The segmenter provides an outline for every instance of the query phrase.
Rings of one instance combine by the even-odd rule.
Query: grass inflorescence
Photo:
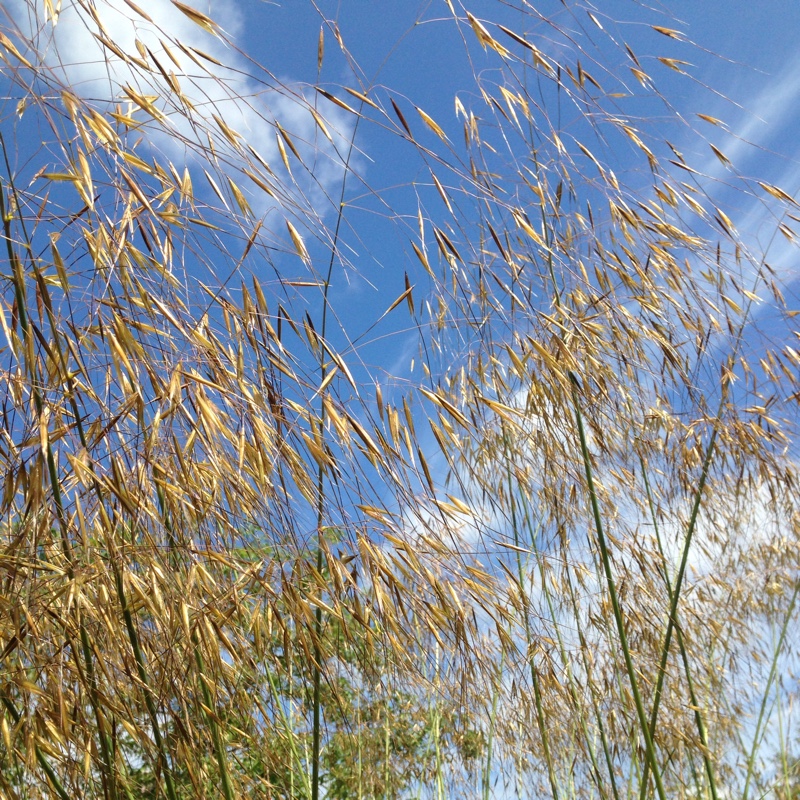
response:
[[[258,63],[205,11],[177,2],[148,6],[12,0],[0,19],[2,269],[0,273],[0,473],[0,794],[12,798],[507,798],[790,798],[798,788],[792,714],[799,515],[794,447],[798,383],[792,284],[736,219],[742,205],[761,210],[788,242],[797,203],[787,189],[740,174],[712,133],[726,128],[710,113],[689,124],[651,65],[688,77],[690,38],[654,12],[635,53],[614,20],[564,6],[556,14],[486,2],[480,15],[449,2],[421,14],[395,48],[399,54],[434,24],[461,48],[451,55],[459,83],[447,109],[423,108],[412,89],[366,73],[343,25],[319,11],[313,87],[279,80],[281,64]],[[673,140],[710,145],[714,170],[683,154]]]

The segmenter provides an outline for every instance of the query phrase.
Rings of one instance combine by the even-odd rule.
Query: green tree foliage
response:
[[[434,768],[434,751],[428,701],[422,694],[391,688],[384,681],[394,680],[389,669],[383,669],[373,653],[366,657],[363,633],[351,617],[342,623],[332,622],[324,628],[325,678],[322,690],[322,710],[325,726],[323,787],[327,798],[406,797],[410,786],[429,780]],[[313,669],[310,662],[292,653],[292,638],[274,632],[270,645],[273,658],[252,668],[239,666],[240,692],[263,698],[264,719],[241,713],[233,702],[217,708],[217,717],[226,734],[225,748],[236,784],[246,795],[280,798],[309,798],[307,755],[311,752],[311,733]],[[128,762],[137,765],[130,770],[130,793],[137,798],[160,797],[160,778],[140,747],[127,736],[121,744]],[[217,777],[213,759],[209,754],[195,776],[184,769],[176,771],[176,790],[179,797],[214,796]],[[172,747],[178,748],[180,738],[176,721],[169,732]],[[436,730],[442,745],[448,744],[449,728],[441,726]]]

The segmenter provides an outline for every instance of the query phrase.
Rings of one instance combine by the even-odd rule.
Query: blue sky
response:
[[[187,254],[187,295],[196,279],[226,279],[234,295],[239,277],[263,280],[267,295],[291,308],[296,321],[308,312],[315,325],[321,324],[320,288],[286,285],[325,277],[341,183],[341,161],[355,130],[355,151],[345,192],[345,209],[330,294],[335,316],[327,335],[347,360],[367,396],[376,382],[383,385],[385,398],[421,380],[420,357],[432,357],[433,382],[474,346],[470,336],[449,335],[442,353],[420,351],[415,321],[430,319],[431,283],[410,244],[420,242],[418,218],[423,217],[432,264],[436,257],[431,224],[446,228],[451,217],[430,176],[434,167],[458,206],[461,227],[448,228],[453,241],[471,238],[470,215],[480,207],[467,193],[462,127],[455,103],[487,120],[489,142],[498,149],[491,168],[513,176],[514,159],[526,155],[521,137],[505,145],[477,88],[476,77],[494,91],[509,78],[497,53],[482,47],[465,17],[468,11],[515,53],[521,49],[495,26],[499,22],[536,45],[543,54],[574,65],[577,60],[609,91],[618,92],[603,107],[628,116],[645,141],[663,156],[666,137],[703,176],[691,178],[738,224],[743,242],[756,256],[763,250],[792,293],[795,250],[777,230],[774,202],[755,188],[755,179],[775,183],[794,196],[800,182],[795,135],[800,84],[794,38],[800,11],[794,3],[670,3],[656,6],[621,0],[596,5],[549,1],[522,9],[486,0],[458,7],[458,25],[444,0],[425,2],[264,3],[223,0],[195,4],[223,26],[239,53],[202,30],[166,0],[147,5],[147,12],[177,39],[201,49],[235,69],[208,66],[212,78],[184,58],[184,89],[206,119],[215,113],[247,139],[276,170],[278,182],[284,174],[273,121],[280,121],[312,170],[295,169],[296,184],[283,209],[250,184],[242,187],[262,224],[260,244],[243,265],[236,262],[247,238],[241,233],[218,243],[208,234],[208,252],[222,248],[209,265]],[[100,107],[121,96],[126,81],[146,92],[153,81],[111,59],[110,71],[92,34],[64,1],[57,26],[43,26],[39,38],[56,73]],[[563,136],[585,140],[624,183],[648,197],[650,177],[640,151],[619,137],[595,138],[578,103],[531,74],[531,93]],[[198,199],[219,206],[195,150],[194,133],[165,107],[173,127],[150,133],[140,149],[165,154],[179,170],[190,170]],[[161,38],[121,0],[96,5],[109,35],[124,51],[136,54],[135,35],[168,65]],[[33,149],[16,153],[21,176],[30,175],[42,162],[35,117],[23,114],[15,123]],[[314,92],[315,85],[357,107],[345,87],[367,92],[387,113],[365,107],[365,120],[355,129],[355,117]],[[792,333],[767,304],[755,307],[753,318],[761,333],[781,340]],[[218,133],[215,144],[226,160],[216,174],[218,183],[242,165]],[[285,219],[299,228],[311,255],[310,269],[295,255]],[[407,280],[413,285],[417,320],[410,319],[403,304],[385,317],[384,311],[405,290]],[[636,51],[641,69],[656,82],[662,98],[635,80],[625,45]],[[406,141],[390,101],[395,100],[427,155]],[[734,173],[711,152],[711,143],[729,158],[752,193],[735,190]],[[454,145],[449,153],[414,108],[430,114]],[[7,5],[11,21],[25,30],[29,16],[22,0]],[[307,109],[315,105],[333,133],[333,143],[327,142]],[[595,202],[592,164],[584,158],[586,196]],[[517,183],[508,187],[521,205],[531,201]],[[685,75],[668,68],[658,57],[678,59]],[[324,59],[318,75],[319,29],[324,31]],[[598,226],[609,225],[602,204],[595,203]],[[343,53],[333,33],[338,26],[348,53]],[[676,30],[675,37],[656,32],[653,24]],[[698,118],[698,112],[722,120],[717,126]],[[713,366],[704,378],[717,380]],[[346,399],[347,383],[338,381]]]
[[[483,0],[465,7],[478,18],[502,23],[531,39],[543,52],[584,54],[584,67],[605,82],[601,65],[592,65],[592,57],[607,56],[614,72],[625,74],[635,98],[619,98],[619,109],[641,119],[643,129],[667,134],[697,169],[724,173],[702,136],[730,155],[741,172],[774,182],[793,194],[798,180],[793,133],[798,86],[794,40],[800,12],[794,3],[714,3],[678,2],[653,6],[617,0],[600,4],[564,4],[550,0],[525,11]],[[195,4],[216,19],[244,52],[299,94],[309,95],[316,83],[347,99],[340,87],[363,88],[375,82],[375,95],[392,117],[387,98],[394,97],[424,142],[429,134],[412,108],[415,104],[432,115],[455,142],[461,135],[461,122],[456,119],[453,100],[458,95],[467,108],[480,108],[472,71],[491,81],[500,74],[496,54],[482,51],[467,23],[456,28],[446,2],[370,2],[357,0],[341,3],[208,2]],[[347,327],[354,337],[374,323],[377,310],[404,290],[404,272],[424,289],[425,278],[407,242],[418,198],[434,216],[443,213],[427,169],[410,146],[373,124],[361,124],[357,136],[356,170],[380,196],[380,202],[351,178],[346,192],[352,204],[345,221],[355,232],[350,241],[357,263],[334,279],[333,291],[349,304]],[[54,39],[65,60],[74,59],[66,72],[90,94],[97,94],[105,73],[97,61],[79,64],[74,31],[65,24],[70,3],[66,3]],[[649,99],[628,72],[623,50],[614,51],[603,41],[606,33],[619,45],[629,42],[677,112],[692,124],[692,130],[666,118],[664,106]],[[166,2],[147,5],[158,21],[164,15],[173,29],[221,57],[226,51]],[[765,243],[775,227],[759,208],[739,198],[739,211],[750,227],[744,234]],[[267,100],[280,118],[282,113],[302,136],[308,131],[308,119],[293,118],[290,101]],[[347,136],[353,128],[348,115],[319,98],[319,108]],[[689,77],[673,72],[654,60],[660,55],[687,60]],[[399,357],[407,352],[401,341],[382,339],[374,362],[393,352]],[[356,76],[341,51],[330,28],[335,21],[360,72]],[[677,29],[697,46],[658,35],[650,27],[653,23]],[[625,176],[627,152],[613,149],[606,154],[613,168]],[[316,74],[319,27],[325,31],[325,54],[321,75]],[[721,118],[728,128],[697,123],[697,111]],[[20,0],[8,5],[18,22],[25,17]],[[325,187],[337,193],[336,170],[330,170]],[[562,118],[566,131],[574,123],[566,106]],[[604,27],[603,36],[589,19],[589,11]],[[571,42],[549,22],[572,32]],[[256,142],[267,132],[251,126]],[[236,64],[245,66],[244,58],[227,53]],[[379,217],[397,213],[398,218],[387,222]],[[123,27],[111,26],[112,35]]]
[[[290,152],[297,182],[284,211],[251,184],[242,187],[262,224],[260,244],[243,265],[236,262],[246,243],[244,233],[218,243],[208,234],[208,252],[223,248],[208,265],[188,254],[188,295],[194,280],[226,280],[235,295],[239,277],[261,279],[268,296],[290,308],[297,321],[307,312],[318,327],[321,319],[320,288],[286,285],[294,281],[321,280],[327,272],[332,228],[341,187],[341,161],[355,130],[355,151],[345,192],[345,210],[330,293],[335,316],[327,333],[369,397],[374,383],[383,384],[385,398],[422,380],[420,358],[430,357],[434,384],[441,373],[458,364],[475,342],[450,333],[443,352],[420,351],[415,323],[430,319],[431,283],[410,244],[420,242],[418,218],[423,217],[432,264],[437,256],[431,224],[446,228],[451,217],[430,177],[433,166],[458,206],[461,227],[448,228],[454,242],[472,237],[469,220],[479,207],[467,193],[462,127],[455,103],[487,120],[489,142],[498,149],[492,168],[513,177],[514,158],[526,156],[523,139],[511,140],[506,151],[476,84],[476,77],[494,91],[509,78],[497,53],[482,47],[465,17],[468,10],[514,53],[521,49],[495,26],[500,23],[534,43],[543,54],[574,65],[577,60],[608,90],[619,93],[603,106],[626,116],[659,156],[667,152],[660,140],[667,137],[703,177],[693,177],[739,226],[743,242],[756,254],[763,250],[792,290],[795,250],[776,230],[778,221],[769,197],[753,189],[755,179],[774,183],[794,195],[800,182],[795,135],[800,84],[794,38],[800,11],[794,3],[672,3],[655,6],[620,0],[596,5],[549,1],[522,9],[485,0],[457,8],[461,21],[456,24],[446,2],[233,2],[225,0],[195,4],[223,26],[239,53],[202,30],[166,0],[147,5],[147,12],[176,38],[200,49],[236,69],[207,66],[214,80],[184,58],[184,89],[206,119],[215,113],[243,135],[285,179],[273,119],[280,121],[312,170],[298,169]],[[109,72],[95,39],[65,1],[57,26],[44,27],[39,35],[55,71],[101,108],[131,82],[146,94],[151,80],[114,61]],[[577,103],[544,82],[530,91],[563,136],[585,140],[621,181],[648,197],[650,177],[643,156],[628,140],[596,138]],[[179,170],[190,170],[198,199],[219,206],[194,149],[194,133],[173,114],[177,126],[150,133],[141,148],[166,155]],[[168,65],[161,38],[121,0],[96,5],[109,35],[124,51],[136,54],[135,35]],[[357,107],[345,87],[367,92],[387,113],[365,107],[365,120],[355,129],[355,117],[314,92],[315,85]],[[41,162],[34,117],[23,115],[17,124],[34,147],[17,155],[22,176],[33,172]],[[780,339],[792,335],[766,304],[753,310],[761,333]],[[312,258],[310,271],[295,254],[284,222],[288,218],[302,233]],[[385,309],[406,289],[406,278],[414,287],[416,321],[409,318],[404,303],[384,318]],[[609,224],[591,184],[595,168],[584,158],[586,197],[593,201],[599,227]],[[637,53],[642,70],[655,81],[662,99],[635,79],[625,44]],[[218,133],[215,143],[227,160],[216,174],[219,183],[241,164]],[[390,101],[395,100],[427,155],[406,141]],[[730,158],[752,193],[734,189],[733,172],[714,156],[710,143]],[[454,145],[449,153],[414,108],[430,113]],[[7,6],[13,22],[25,30],[28,15],[22,0],[14,0]],[[314,104],[334,135],[329,144],[306,108]],[[658,57],[682,60],[683,75],[668,68]],[[319,29],[324,31],[324,58],[318,75]],[[517,185],[510,186],[520,205],[531,201]],[[653,24],[680,32],[672,38],[656,32]],[[697,117],[698,112],[722,120],[715,126]],[[348,53],[344,55],[333,33],[337,26]],[[714,383],[717,370],[712,366],[704,378]],[[344,400],[350,390],[339,380]]]
[[[794,36],[800,21],[800,11],[794,3],[669,3],[653,8],[635,3],[567,4],[552,2],[536,5],[537,11],[576,32],[575,45],[585,46],[584,37],[598,39],[586,14],[590,9],[619,42],[629,42],[677,112],[692,125],[691,129],[668,119],[661,103],[649,101],[628,74],[636,99],[620,99],[620,108],[634,115],[658,114],[658,120],[643,120],[643,127],[665,131],[694,167],[724,181],[725,171],[706,143],[716,144],[743,174],[780,185],[792,195],[797,188],[796,100],[800,92]],[[357,2],[322,5],[325,18],[337,21],[350,52],[363,69],[364,79],[390,88],[408,115],[409,101],[433,113],[450,136],[460,135],[452,105],[456,93],[467,103],[475,97],[473,67],[489,77],[498,60],[482,52],[465,26],[458,33],[444,3],[383,3]],[[240,4],[242,18],[254,21],[243,26],[241,42],[247,50],[260,57],[277,75],[311,83],[317,81],[317,38],[321,19],[308,5]],[[421,165],[410,165],[407,148],[393,136],[383,136],[371,126],[360,127],[358,144],[372,160],[363,162],[363,172],[373,187],[407,186],[411,180],[431,184]],[[415,270],[416,266],[400,236],[393,241],[381,233],[371,254],[380,265],[367,270],[379,293],[392,296],[399,270]],[[543,49],[564,47],[564,39],[543,22],[533,25],[514,9],[486,2],[469,5],[469,11],[528,35]],[[742,234],[766,248],[775,228],[774,220],[761,204],[726,193],[724,185],[715,190],[721,201],[731,201],[746,226]],[[328,30],[321,82],[333,92],[339,84],[354,86],[353,77]],[[402,213],[414,213],[410,192],[395,188],[384,195]],[[654,60],[660,55],[687,60],[689,77],[675,73]],[[662,37],[648,27],[654,23],[679,30],[697,46]],[[358,228],[368,243],[371,229],[386,229],[354,212]],[[792,259],[781,240],[770,249],[779,265]],[[696,112],[720,118],[727,125],[716,127],[697,121]],[[626,153],[619,152],[613,167],[624,174]],[[612,54],[617,66],[624,60],[619,52]],[[436,200],[426,197],[433,211]],[[361,265],[371,263],[366,253]],[[628,20],[615,25],[612,19]]]

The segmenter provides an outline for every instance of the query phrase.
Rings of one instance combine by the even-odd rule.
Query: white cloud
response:
[[[763,157],[758,148],[765,147],[787,124],[792,122],[796,114],[797,102],[800,97],[800,80],[797,73],[800,68],[800,56],[796,56],[791,64],[784,69],[777,80],[771,80],[747,102],[748,110],[741,112],[745,120],[739,124],[734,123],[728,135],[721,141],[716,143],[725,154],[738,168],[743,169],[745,162],[750,159]],[[708,175],[723,175],[725,170],[718,158],[709,152],[707,162],[697,169]]]
[[[340,182],[353,125],[351,116],[325,100],[317,113],[334,142],[328,141],[311,111],[317,101],[314,92],[289,80],[275,79],[268,71],[258,74],[226,37],[234,36],[244,23],[237,5],[229,0],[217,0],[213,6],[213,19],[224,21],[225,35],[218,36],[204,27],[202,16],[194,20],[168,0],[154,0],[141,4],[147,20],[123,0],[68,0],[55,20],[47,17],[43,0],[11,0],[9,11],[23,38],[32,41],[51,76],[102,111],[112,102],[131,105],[139,119],[145,115],[129,99],[130,93],[156,98],[151,103],[164,116],[144,127],[148,145],[177,165],[213,167],[207,152],[210,138],[217,156],[217,170],[232,177],[246,164],[277,191],[278,203],[287,209],[296,208],[308,221],[323,214]],[[245,178],[240,187],[258,216],[275,207],[277,202]],[[299,164],[288,145],[284,147],[293,169],[287,174],[278,145],[276,121],[287,132],[306,166]],[[241,138],[232,143],[218,120]],[[253,146],[270,170],[265,169],[248,148]],[[170,81],[179,88],[179,93],[167,85]]]

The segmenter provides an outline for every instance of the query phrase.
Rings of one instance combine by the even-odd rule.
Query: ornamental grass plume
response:
[[[794,451],[798,379],[791,278],[741,224],[737,209],[752,204],[791,245],[797,203],[786,189],[741,173],[715,142],[725,124],[707,112],[689,120],[660,85],[675,74],[693,79],[686,53],[704,50],[650,8],[635,52],[614,19],[566,3],[550,15],[525,4],[512,17],[504,4],[423,6],[399,50],[436,25],[461,83],[448,108],[424,108],[410,88],[368,71],[360,40],[314,2],[313,83],[293,83],[236,44],[236,10],[226,2],[209,13],[182,2],[11,0],[0,19],[2,282],[2,527],[0,531],[0,791],[10,798],[177,798],[626,797],[791,797],[796,785],[790,685],[796,658],[798,508]],[[708,145],[713,163],[682,154],[674,140]]]

